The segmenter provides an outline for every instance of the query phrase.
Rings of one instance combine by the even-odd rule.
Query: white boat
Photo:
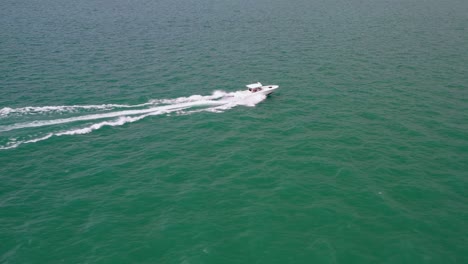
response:
[[[275,90],[279,88],[279,86],[277,85],[263,85],[259,82],[251,84],[245,86],[248,88],[249,93],[258,93],[266,95],[270,94]]]

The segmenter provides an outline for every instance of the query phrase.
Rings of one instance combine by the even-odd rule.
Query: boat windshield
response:
[[[253,92],[257,92],[262,90],[262,88],[260,87],[256,87],[258,88],[249,88],[249,91]]]
[[[248,88],[252,88],[251,89],[262,87],[262,84],[259,82],[255,83],[251,84],[245,86]]]

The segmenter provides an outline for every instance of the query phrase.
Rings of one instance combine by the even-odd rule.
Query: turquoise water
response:
[[[0,216],[0,263],[467,263],[468,201],[468,85],[468,2],[459,0],[437,1],[359,1],[209,0],[115,1],[4,1],[0,10]],[[280,89],[269,97],[256,96],[245,98],[239,93],[247,83],[280,84]]]

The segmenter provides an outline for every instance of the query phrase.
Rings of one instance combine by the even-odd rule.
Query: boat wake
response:
[[[113,127],[135,122],[149,116],[174,114],[185,115],[200,112],[208,112],[221,113],[239,105],[248,106],[253,106],[267,98],[262,94],[247,95],[244,91],[233,92],[215,91],[210,95],[205,96],[199,95],[169,99],[152,99],[145,103],[132,105],[120,104],[49,106],[13,108],[5,107],[0,109],[0,150],[15,148],[23,144],[33,143],[45,140],[55,136],[76,135],[86,134],[106,126]]]

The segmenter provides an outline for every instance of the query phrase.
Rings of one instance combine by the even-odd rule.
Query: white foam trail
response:
[[[123,125],[127,123],[132,123],[142,119],[150,115],[157,115],[167,113],[166,111],[156,111],[151,113],[134,117],[124,116],[119,117],[117,120],[111,121],[105,121],[98,123],[82,128],[78,128],[60,132],[50,133],[45,136],[37,138],[31,140],[17,141],[15,140],[5,146],[0,146],[0,150],[10,149],[18,147],[19,145],[38,142],[48,139],[54,136],[77,135],[87,134],[106,126],[119,126]]]
[[[102,107],[106,106],[117,108],[140,107],[148,105],[165,104],[159,106],[143,109],[117,111],[98,114],[85,115],[67,118],[48,120],[39,120],[30,122],[18,123],[11,125],[0,126],[0,132],[10,131],[18,129],[48,126],[74,122],[95,120],[119,117],[115,120],[109,120],[97,123],[81,128],[75,128],[63,131],[49,133],[44,136],[33,139],[17,141],[14,137],[5,146],[0,146],[0,150],[16,148],[20,145],[46,140],[54,136],[77,135],[86,134],[106,126],[120,126],[127,123],[135,122],[149,116],[164,114],[175,112],[178,114],[188,114],[205,111],[218,113],[223,112],[236,106],[241,105],[253,107],[267,97],[262,94],[253,94],[242,91],[228,93],[221,91],[215,91],[212,95],[206,96],[196,95],[171,99],[151,100],[147,103],[136,105],[117,105],[113,104],[101,105],[75,106],[57,106],[57,110],[61,107],[70,107],[70,109],[78,109],[81,107],[84,109],[104,109]],[[201,109],[189,110],[195,107],[202,107]]]
[[[0,146],[0,150],[11,149],[11,148],[15,148],[22,144],[33,143],[48,139],[49,138],[53,136],[52,132],[51,134],[47,134],[47,135],[42,137],[30,140],[20,141],[15,141],[15,142],[11,144],[7,144],[6,146]]]
[[[99,123],[94,124],[90,126],[84,128],[76,129],[71,130],[57,133],[54,133],[55,136],[72,135],[76,135],[87,134],[95,130],[97,130],[105,126],[120,126],[127,123],[131,123],[139,120],[147,116],[145,115],[141,115],[143,116],[131,117],[123,116],[114,121],[106,121]]]
[[[108,113],[96,114],[74,117],[60,119],[48,120],[44,120],[21,123],[17,123],[12,125],[0,126],[0,132],[4,132],[18,129],[27,128],[39,127],[62,124],[80,121],[85,121],[101,119],[116,117],[121,116],[137,115],[154,112],[162,111],[171,112],[175,110],[180,110],[186,108],[198,106],[207,105],[219,104],[222,102],[210,101],[199,101],[197,102],[193,102],[171,105],[155,107],[147,109],[135,110],[131,110],[112,112]]]
[[[239,105],[247,106],[252,107],[262,101],[266,98],[266,95],[262,94],[247,94],[247,95],[243,92],[235,92],[228,94],[228,97],[225,97],[218,101],[223,103],[221,105],[205,110],[213,110],[213,109],[217,111],[227,110]]]
[[[126,123],[131,123],[140,120],[148,115],[142,115],[135,117],[129,117],[125,116],[121,117],[114,121],[106,121],[99,123],[94,124],[90,126],[82,128],[74,129],[62,132],[50,133],[45,136],[30,140],[18,141],[13,142],[4,146],[0,146],[0,150],[4,149],[8,149],[15,148],[23,144],[33,143],[45,140],[53,136],[77,135],[87,134],[95,130],[97,130],[105,126],[118,126],[122,125]]]
[[[213,94],[208,96],[194,95],[187,97],[181,97],[173,99],[154,99],[149,101],[149,103],[158,104],[175,104],[182,103],[199,101],[206,100],[215,100],[226,96],[233,93],[227,93],[223,91],[217,90],[213,92]]]
[[[0,109],[0,118],[4,118],[8,116],[14,114],[37,114],[54,113],[58,113],[75,112],[79,110],[111,110],[117,108],[133,108],[140,107],[153,104],[157,102],[150,102],[141,104],[133,105],[113,104],[91,105],[72,105],[66,106],[68,105],[56,106],[46,106],[36,107],[30,106],[18,108],[14,108],[6,107]]]
[[[218,99],[226,95],[227,93],[223,91],[215,90],[213,94],[208,96],[194,95],[187,97],[181,97],[173,99],[152,99],[145,103],[132,105],[122,104],[112,104],[90,105],[72,105],[50,106],[42,106],[38,107],[30,106],[18,108],[14,108],[6,107],[0,109],[0,118],[5,118],[11,115],[15,114],[20,115],[35,114],[58,113],[65,113],[76,112],[80,110],[112,110],[118,108],[134,108],[146,106],[150,105],[165,104],[173,104],[191,102],[199,101],[204,100],[211,100]]]

